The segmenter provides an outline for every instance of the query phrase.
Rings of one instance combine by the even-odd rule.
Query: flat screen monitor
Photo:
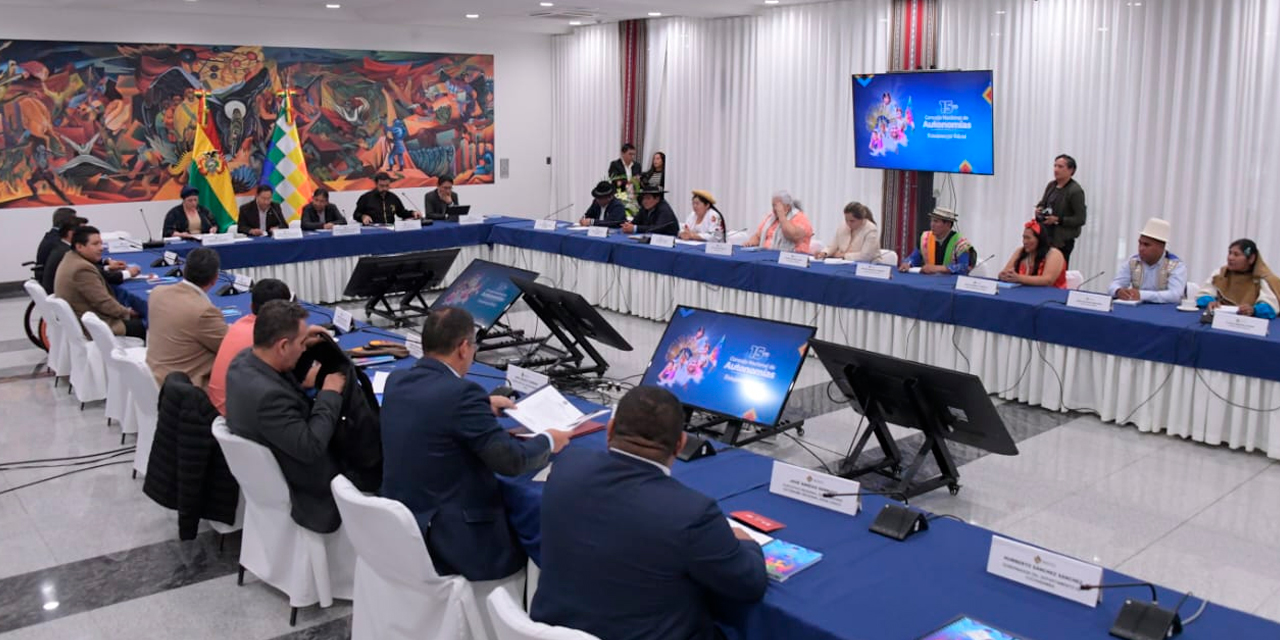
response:
[[[379,256],[365,256],[360,258],[344,290],[344,296],[351,298],[364,298],[399,293],[413,293],[436,286],[445,276],[460,250],[456,248]]]
[[[1014,635],[967,616],[960,616],[943,627],[920,638],[917,640],[1029,640],[1028,638]]]
[[[483,331],[491,328],[507,311],[521,295],[521,289],[511,281],[512,277],[534,279],[539,275],[535,272],[477,259],[473,261],[433,303],[431,307],[450,306],[464,309],[472,315],[477,328]]]
[[[809,341],[816,331],[813,327],[766,320],[690,307],[679,306],[672,316],[642,379],[642,384],[655,385],[668,389],[686,406],[758,424],[776,427],[804,361]]]
[[[589,302],[578,293],[554,288],[536,283],[531,279],[517,278],[512,281],[524,291],[527,301],[531,307],[536,306],[548,315],[544,320],[548,321],[553,318],[571,332],[623,351],[630,351],[634,348],[607,321]]]
[[[855,165],[860,168],[888,169],[990,175],[994,173],[994,139],[992,70],[977,71],[937,71],[891,73],[853,76],[852,81],[855,141]]]

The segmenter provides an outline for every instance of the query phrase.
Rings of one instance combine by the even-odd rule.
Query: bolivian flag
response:
[[[235,225],[238,214],[230,173],[225,161],[216,128],[206,108],[207,92],[201,92],[198,113],[198,121],[191,153],[192,165],[189,171],[188,184],[199,191],[199,203],[208,209],[221,232]]]

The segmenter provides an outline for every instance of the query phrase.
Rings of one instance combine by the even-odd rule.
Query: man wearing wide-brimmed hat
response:
[[[1117,268],[1115,277],[1110,286],[1109,291],[1112,297],[1122,300],[1164,304],[1178,303],[1184,297],[1188,278],[1186,265],[1175,255],[1167,251],[1166,246],[1171,233],[1171,224],[1164,219],[1150,218],[1139,236],[1137,253],[1122,261]]]
[[[626,214],[625,205],[615,197],[613,186],[608,181],[600,181],[591,192],[593,200],[580,221],[580,226],[598,226],[617,227],[626,221]]]
[[[923,274],[966,275],[972,267],[975,251],[967,240],[954,229],[958,217],[952,209],[937,207],[930,214],[930,230],[922,233],[919,247],[901,264],[899,270],[904,271],[918,267]]]
[[[674,212],[663,196],[667,192],[657,187],[644,187],[639,193],[640,211],[634,216],[632,221],[622,224],[623,233],[646,233],[676,236],[679,231],[679,222]]]

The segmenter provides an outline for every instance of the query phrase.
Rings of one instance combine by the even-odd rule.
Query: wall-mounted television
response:
[[[990,175],[994,173],[993,99],[992,70],[974,71],[917,71],[854,76],[852,82],[855,140],[855,165],[860,168],[868,168]]]

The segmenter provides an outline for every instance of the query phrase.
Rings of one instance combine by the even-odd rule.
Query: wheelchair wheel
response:
[[[24,315],[24,329],[29,340],[38,348],[47,352],[48,350],[48,337],[46,331],[46,325],[44,319],[35,315],[36,306],[34,301],[29,303]]]

